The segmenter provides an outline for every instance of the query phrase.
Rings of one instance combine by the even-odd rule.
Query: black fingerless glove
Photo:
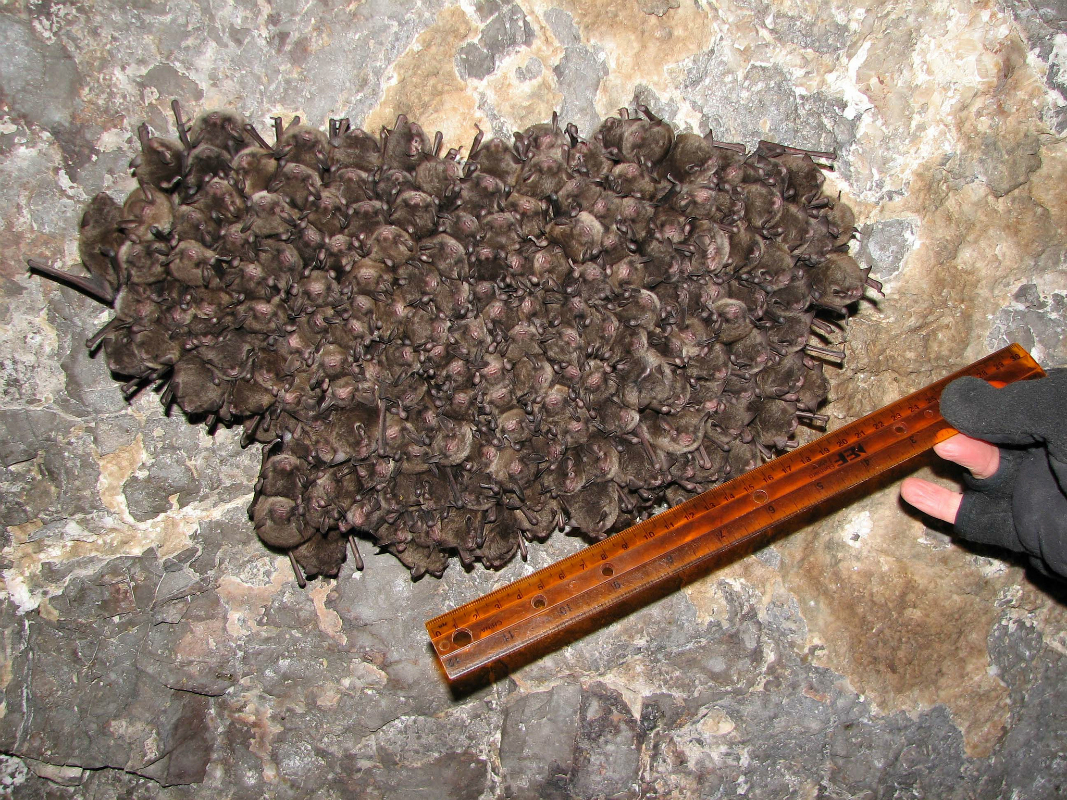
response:
[[[1017,382],[998,390],[978,378],[966,377],[955,380],[944,389],[940,402],[942,414],[956,429],[972,437],[1000,445],[1000,464],[995,475],[982,480],[966,476],[964,497],[954,526],[961,537],[975,542],[1000,546],[1029,555],[1035,568],[1067,579],[1067,369],[1050,370],[1046,378]]]

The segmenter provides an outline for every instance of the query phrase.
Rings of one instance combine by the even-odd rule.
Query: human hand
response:
[[[938,456],[967,468],[976,479],[989,479],[996,473],[1000,463],[1000,449],[994,445],[962,434],[958,434],[934,446],[934,451]],[[901,497],[908,503],[931,516],[949,523],[955,523],[962,500],[963,494],[922,479],[911,477],[904,480],[900,488]]]
[[[961,538],[984,544],[992,544],[1029,555],[1034,566],[1042,572],[1052,571],[1067,578],[1067,383],[1067,370],[1051,370],[1047,378],[1015,383],[999,390],[975,378],[960,378],[947,386],[941,396],[941,410],[947,420],[962,433],[934,447],[938,454],[967,468],[970,474],[964,476],[965,493],[959,493],[916,478],[908,478],[901,486],[901,498],[930,515],[953,524]]]

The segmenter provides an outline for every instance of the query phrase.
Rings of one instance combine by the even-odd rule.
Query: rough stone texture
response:
[[[457,146],[471,141],[475,124],[498,133],[547,119],[554,108],[583,130],[636,98],[681,126],[752,144],[761,137],[839,152],[835,183],[858,213],[860,257],[887,286],[850,324],[830,413],[839,425],[1013,340],[1028,346],[1047,367],[1067,364],[1067,157],[1062,3],[1029,1],[893,0],[880,4],[670,0],[443,3],[390,4],[8,3],[0,16],[0,461],[0,564],[6,589],[0,607],[0,791],[19,797],[749,797],[1056,797],[1067,783],[1067,618],[1063,591],[988,551],[964,546],[901,507],[891,485],[472,696],[453,696],[432,661],[422,624],[427,617],[577,549],[579,541],[562,535],[501,574],[450,570],[443,580],[414,583],[392,557],[366,554],[369,570],[297,590],[286,561],[263,554],[244,512],[259,459],[226,430],[208,438],[143,395],[127,406],[104,368],[80,346],[106,315],[76,293],[25,276],[23,255],[75,263],[79,208],[97,191],[125,192],[140,120],[167,132],[172,95],[188,108],[230,104],[256,120],[298,113],[321,125],[333,114],[373,130],[404,112]]]

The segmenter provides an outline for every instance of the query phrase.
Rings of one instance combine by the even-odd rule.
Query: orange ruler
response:
[[[1024,348],[1013,344],[937,382],[681,504],[633,526],[552,565],[426,622],[434,649],[449,680],[478,680],[503,674],[677,588],[710,569],[752,551],[771,539],[783,521],[811,510],[830,499],[905,462],[955,433],[938,411],[942,388],[957,377],[974,376],[1001,385],[1045,374]]]

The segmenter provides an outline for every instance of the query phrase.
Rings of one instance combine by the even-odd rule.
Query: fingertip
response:
[[[909,477],[904,480],[900,487],[900,495],[903,500],[909,504],[923,511],[923,505],[927,499],[927,493],[925,487],[927,482],[917,478]]]
[[[942,391],[939,402],[942,414],[956,427],[961,423],[969,422],[976,416],[983,416],[990,392],[997,391],[985,381],[973,376],[964,376],[949,383]]]
[[[912,477],[904,480],[900,488],[900,494],[903,500],[924,513],[946,522],[954,523],[962,500],[961,494],[921,479]]]
[[[954,460],[954,456],[958,453],[960,437],[964,434],[957,434],[945,440],[937,443],[933,447],[934,452],[940,457],[947,460]]]
[[[946,440],[934,445],[934,452],[940,457],[958,464],[970,470],[975,477],[981,479],[988,478],[995,474],[999,466],[1000,452],[997,446],[981,440],[962,434],[958,434]]]

